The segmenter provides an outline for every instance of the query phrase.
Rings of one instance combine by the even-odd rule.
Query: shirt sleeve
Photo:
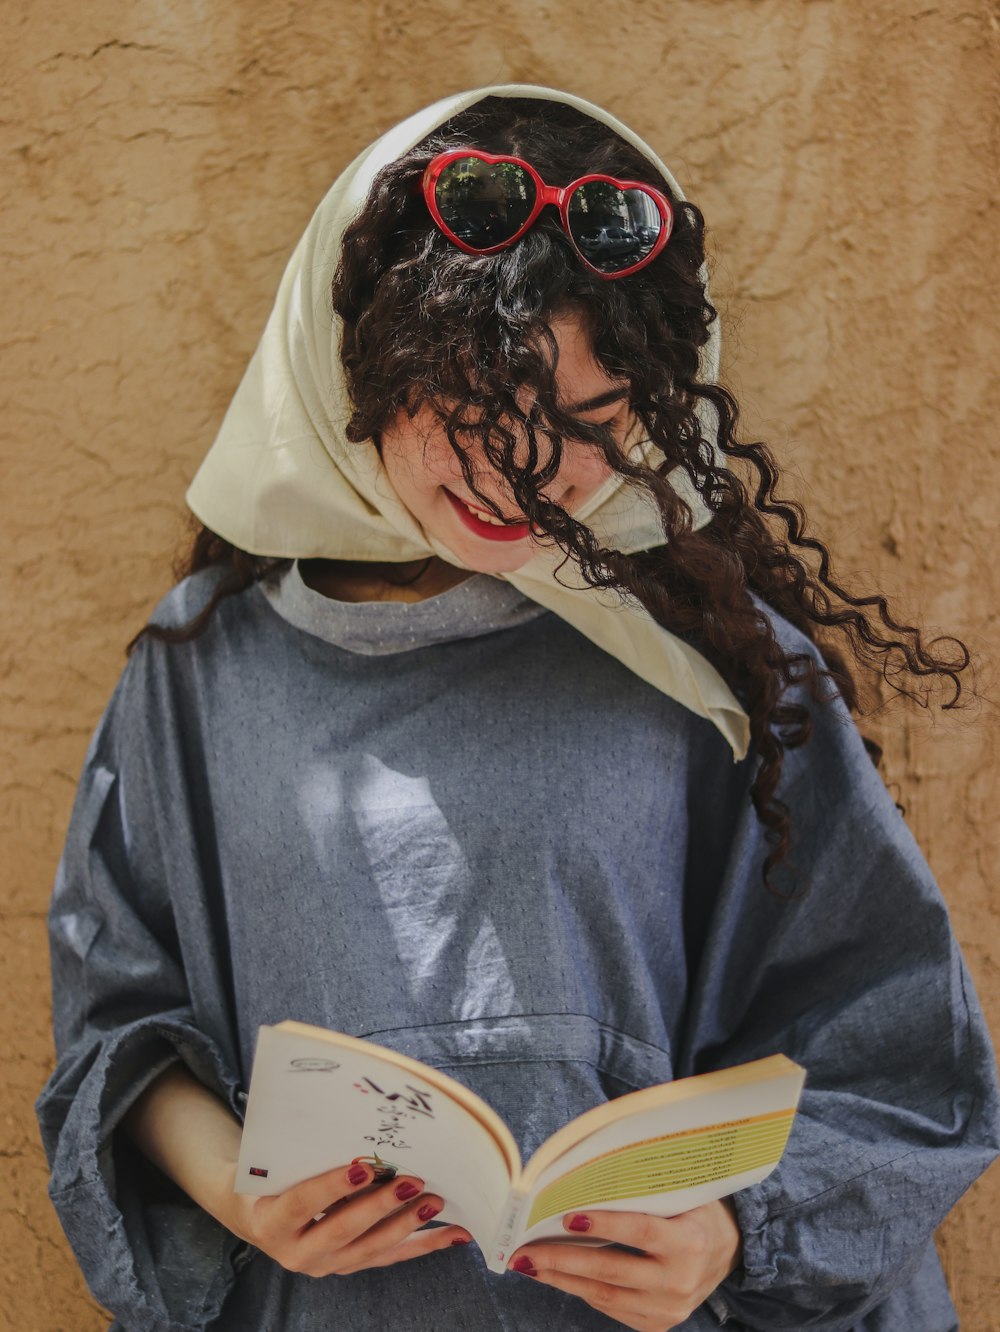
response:
[[[868,756],[846,707],[838,697],[812,706],[815,732],[807,745],[786,754],[780,793],[789,808],[792,839],[790,859],[769,892],[762,883],[763,830],[745,796],[726,855],[716,910],[707,929],[689,1011],[687,1071],[701,1072],[781,1051],[807,1068],[806,1088],[783,1160],[767,1180],[733,1196],[743,1238],[743,1266],[719,1289],[713,1308],[751,1329],[852,1329],[897,1292],[931,1288],[936,1270],[938,1311],[914,1325],[933,1329],[955,1325],[930,1242],[936,1225],[997,1153],[1000,1134],[996,1067],[988,1034],[939,889]]]
[[[235,1059],[211,1010],[196,1012],[174,925],[170,876],[197,874],[196,832],[179,793],[162,789],[156,753],[163,719],[144,688],[144,669],[133,657],[88,751],[50,910],[53,1012],[58,1065],[36,1104],[43,1141],[51,1167],[50,1196],[94,1296],[132,1332],[187,1332],[204,1327],[218,1312],[247,1248],[157,1171],[117,1129],[125,1113],[151,1081],[178,1059],[238,1114],[241,1108]]]

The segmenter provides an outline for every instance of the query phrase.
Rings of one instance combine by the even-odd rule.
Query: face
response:
[[[464,566],[483,573],[514,573],[534,555],[535,544],[528,522],[502,526],[470,491],[444,429],[430,408],[423,407],[412,420],[403,411],[382,433],[382,461],[395,492],[426,533],[448,548]],[[626,388],[610,379],[594,358],[588,334],[576,318],[568,316],[552,320],[550,325],[560,351],[556,378],[560,403],[584,421],[612,426],[620,440],[624,439],[628,423]],[[611,473],[598,449],[579,441],[563,440],[560,470],[544,492],[547,499],[572,513],[580,509]],[[470,454],[479,491],[496,504],[506,520],[523,518],[505,481],[472,448]],[[600,399],[600,405],[580,407]]]

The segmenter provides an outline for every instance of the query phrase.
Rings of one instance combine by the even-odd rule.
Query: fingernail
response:
[[[354,1165],[348,1172],[347,1178],[350,1184],[355,1185],[359,1185],[367,1180],[368,1174],[366,1168],[360,1165]]]
[[[568,1230],[579,1232],[584,1232],[589,1230],[591,1226],[591,1222],[589,1218],[582,1214],[574,1214],[566,1223]]]
[[[401,1201],[405,1201],[417,1196],[422,1190],[410,1181],[404,1181],[397,1186],[395,1190],[395,1196]]]
[[[420,1220],[425,1222],[431,1219],[439,1213],[441,1208],[433,1204],[428,1203],[420,1207],[417,1212],[417,1215]]]
[[[531,1260],[528,1256],[520,1256],[514,1260],[511,1266],[514,1271],[533,1277],[537,1276],[537,1272]]]
[[[450,1243],[450,1247],[464,1246],[469,1244],[469,1238],[460,1237],[453,1239]]]

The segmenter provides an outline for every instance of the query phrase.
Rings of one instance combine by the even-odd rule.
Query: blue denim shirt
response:
[[[761,882],[765,842],[748,794],[756,759],[736,764],[719,734],[503,583],[482,576],[418,605],[335,603],[310,592],[296,571],[222,603],[204,636],[183,647],[143,642],[127,666],[87,756],[51,911],[57,1068],[38,1102],[54,1201],[93,1292],[129,1332],[350,1329],[610,1329],[617,1324],[575,1299],[518,1275],[489,1275],[474,1247],[338,1279],[295,1276],[237,1241],[144,1162],[115,1127],[143,1088],[178,1057],[240,1114],[258,1024],[294,1018],[369,1037],[447,1070],[497,1107],[527,1154],[572,1116],[624,1091],[782,1051],[807,1067],[808,1085],[783,1163],[765,1182],[736,1196],[744,1264],[683,1327],[943,1332],[957,1324],[930,1239],[936,1224],[998,1151],[998,1089],[989,1041],[939,892],[838,698],[816,705],[814,738],[786,756],[780,793],[792,812],[793,854],[774,895]],[[180,584],[159,611],[162,622],[184,623],[206,600],[213,574]],[[777,619],[781,637],[802,652],[814,649]]]

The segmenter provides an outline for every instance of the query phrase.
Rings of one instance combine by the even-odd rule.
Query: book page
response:
[[[704,1083],[699,1077],[621,1098],[600,1110],[620,1110],[620,1117],[599,1124],[592,1133],[552,1158],[551,1143],[543,1145],[524,1169],[525,1183],[531,1185],[531,1199],[521,1220],[521,1241],[546,1235],[567,1236],[560,1223],[564,1213],[591,1208],[638,1211],[663,1216],[675,1215],[761,1181],[779,1161],[789,1135],[805,1072],[784,1058],[775,1063],[758,1060],[757,1079],[744,1075],[756,1065],[725,1072],[744,1074],[736,1079],[707,1075],[708,1089],[693,1096],[691,1084]],[[657,1104],[656,1093],[669,1094],[673,1085],[689,1093]],[[772,1076],[760,1077],[762,1065],[768,1065]]]
[[[387,1169],[420,1175],[429,1191],[439,1193],[447,1202],[437,1219],[466,1226],[483,1248],[489,1246],[508,1197],[510,1181],[509,1163],[493,1131],[445,1091],[452,1080],[432,1069],[377,1046],[292,1023],[260,1028],[237,1172],[236,1192],[271,1196],[308,1177],[359,1158]]]

